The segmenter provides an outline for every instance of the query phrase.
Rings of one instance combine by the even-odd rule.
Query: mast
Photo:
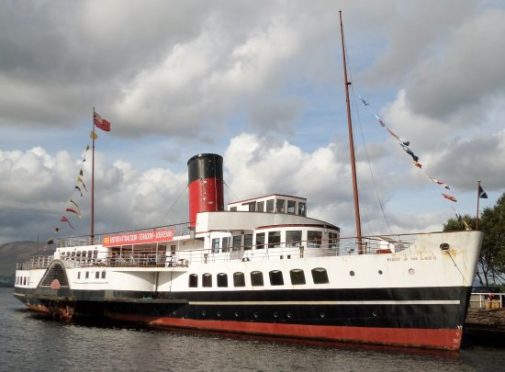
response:
[[[95,107],[93,107],[92,130],[91,134],[92,142],[92,158],[91,181],[91,208],[90,239],[91,244],[94,244],[94,175],[95,161],[94,157],[95,151],[95,140],[96,136],[95,129]]]
[[[348,79],[347,66],[344,39],[344,32],[342,18],[342,11],[339,11],[342,51],[343,65],[344,81],[346,100],[347,119],[349,138],[349,146],[351,163],[354,204],[355,225],[358,244],[358,250],[359,254],[365,253],[363,251],[361,227],[360,211],[359,206],[359,197],[357,181],[356,168],[352,122],[350,106],[349,90],[349,86],[351,83]]]

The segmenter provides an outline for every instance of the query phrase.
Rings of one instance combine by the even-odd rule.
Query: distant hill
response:
[[[13,286],[16,267],[16,263],[26,261],[35,255],[50,255],[54,253],[54,249],[45,249],[45,244],[31,241],[26,241],[22,242],[13,242],[0,245],[0,286]]]

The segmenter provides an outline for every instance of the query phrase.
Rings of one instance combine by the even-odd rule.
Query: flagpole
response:
[[[477,202],[476,219],[476,230],[479,230],[479,213],[480,195],[480,186],[481,180],[477,181]]]
[[[91,181],[91,228],[90,226],[91,231],[90,232],[91,244],[94,244],[94,175],[95,161],[94,157],[95,151],[95,124],[94,120],[95,116],[95,107],[93,107],[92,130],[92,135],[91,133],[92,141],[92,158]]]

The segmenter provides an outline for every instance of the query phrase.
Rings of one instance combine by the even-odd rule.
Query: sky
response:
[[[443,223],[457,213],[476,215],[476,180],[480,180],[489,197],[481,200],[481,208],[492,207],[505,190],[505,5],[499,1],[446,0],[396,1],[265,0],[251,1],[132,0],[49,1],[0,1],[0,193],[0,243],[89,234],[90,194],[73,189],[81,167],[89,189],[91,153],[84,150],[89,143],[93,108],[113,125],[109,133],[99,131],[96,146],[95,232],[130,230],[188,221],[186,161],[197,153],[218,153],[224,157],[225,203],[272,193],[291,194],[308,198],[308,215],[340,226],[344,237],[355,235],[338,11],[342,9],[349,71],[363,234],[383,234],[442,230]],[[376,120],[376,114],[419,156],[423,169],[414,166],[411,158]],[[80,206],[81,218],[67,211],[71,199]],[[450,192],[431,182],[427,174],[451,186]],[[442,198],[442,191],[458,198],[456,203]],[[73,227],[59,220],[66,215]]]

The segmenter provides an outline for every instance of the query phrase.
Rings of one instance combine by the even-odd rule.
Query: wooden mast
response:
[[[91,218],[90,235],[90,239],[91,244],[94,244],[94,175],[95,161],[94,157],[95,153],[95,140],[96,136],[95,129],[95,108],[93,107],[92,130],[91,134],[92,142],[92,152],[91,187]]]
[[[349,86],[351,83],[348,79],[346,56],[345,50],[344,33],[342,18],[342,11],[339,11],[341,38],[343,64],[344,80],[346,100],[347,119],[349,138],[349,145],[351,162],[354,203],[355,226],[358,245],[358,250],[359,254],[365,253],[363,251],[360,212],[359,205],[359,197],[357,181],[356,168],[352,122],[350,106],[349,90]]]

